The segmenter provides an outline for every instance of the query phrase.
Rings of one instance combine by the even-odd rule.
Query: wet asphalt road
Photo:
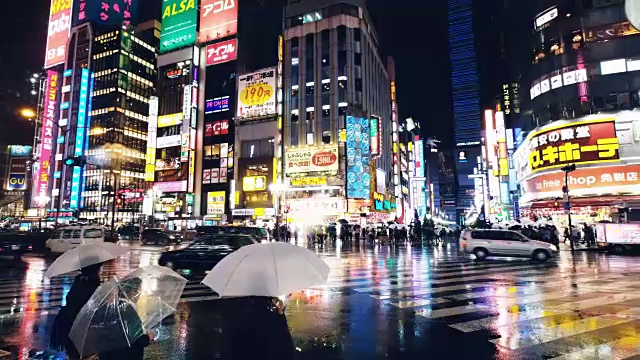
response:
[[[287,316],[301,359],[621,359],[640,357],[640,257],[620,257],[599,253],[578,252],[574,255],[562,250],[560,259],[544,264],[524,260],[494,259],[484,262],[476,262],[458,254],[454,243],[434,248],[405,246],[395,248],[372,246],[358,249],[336,248],[315,249],[331,267],[330,280],[326,285],[294,294],[288,301]],[[48,280],[42,277],[48,263],[43,258],[32,256],[17,264],[0,259],[0,348],[8,349],[19,359],[27,359],[30,351],[46,348],[51,324],[74,276]],[[210,338],[216,327],[209,310],[215,303],[213,293],[200,283],[202,276],[192,275],[176,314],[165,321],[161,330],[164,339],[147,348],[146,359],[160,360],[215,359]],[[102,269],[105,277],[126,273],[135,268],[157,262],[162,247],[131,245],[132,252]]]

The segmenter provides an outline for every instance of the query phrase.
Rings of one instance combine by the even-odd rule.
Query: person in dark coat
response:
[[[226,358],[236,360],[272,359],[277,360],[294,360],[295,349],[284,311],[284,305],[279,299],[270,297],[247,297],[233,300],[232,318],[226,321],[227,329],[223,329],[226,334],[230,348]]]
[[[134,305],[127,300],[118,304],[117,310],[121,324],[124,332],[115,331],[111,331],[101,336],[100,341],[107,343],[125,343],[123,336],[125,336],[125,331],[129,339],[136,339],[130,346],[118,348],[100,352],[99,357],[100,360],[143,360],[144,356],[144,348],[151,344],[154,339],[153,332],[143,333],[143,327]]]
[[[51,337],[51,347],[55,349],[65,349],[70,359],[80,359],[78,351],[72,341],[68,336],[74,321],[82,308],[89,300],[95,291],[100,285],[100,271],[102,263],[81,268],[81,274],[77,275],[72,286],[66,296],[66,304],[59,312],[55,320]]]

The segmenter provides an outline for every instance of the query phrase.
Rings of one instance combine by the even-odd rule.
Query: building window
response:
[[[323,109],[322,112],[322,143],[327,144],[331,142],[331,113],[330,109]]]
[[[266,139],[261,139],[245,141],[241,141],[241,158],[271,157],[273,157],[274,153],[274,138],[268,138]]]
[[[299,114],[297,110],[296,111],[292,111],[290,119],[291,119],[291,123],[298,123],[299,119]]]

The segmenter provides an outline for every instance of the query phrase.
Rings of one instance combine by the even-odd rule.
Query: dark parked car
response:
[[[159,260],[159,265],[166,266],[175,270],[180,269],[187,269],[201,271],[209,270],[226,256],[238,249],[244,246],[256,243],[254,239],[245,235],[212,235],[198,238],[187,247],[183,249],[179,250],[163,252]]]
[[[176,244],[181,243],[183,239],[182,235],[169,233],[162,229],[149,228],[142,231],[140,238],[141,244],[145,245],[146,244],[150,243],[167,245],[170,244]]]
[[[7,257],[20,258],[23,254],[33,252],[33,240],[28,233],[4,233],[0,235],[0,256]]]
[[[198,226],[197,231],[198,235],[202,236],[204,235],[227,234],[233,235],[234,234],[251,236],[255,241],[260,242],[269,241],[270,239],[269,232],[264,228],[259,227],[243,226]]]

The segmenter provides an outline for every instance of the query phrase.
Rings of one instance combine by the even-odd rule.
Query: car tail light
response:
[[[463,239],[461,239],[461,244],[462,248],[466,250],[467,245],[467,241]]]
[[[31,246],[30,244],[28,247],[28,250],[32,250],[33,248],[32,244]]]

